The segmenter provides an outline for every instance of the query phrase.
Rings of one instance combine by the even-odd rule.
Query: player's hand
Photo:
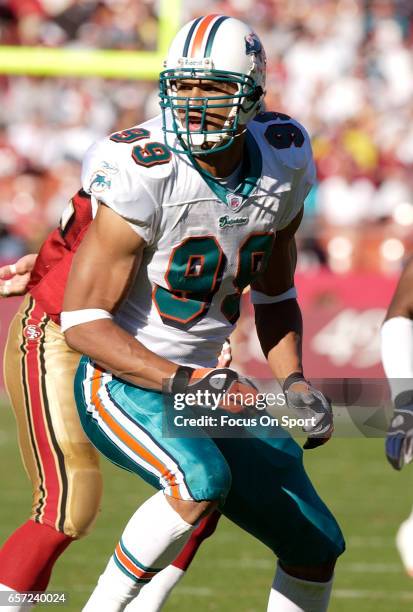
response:
[[[168,382],[166,391],[170,393],[192,394],[199,398],[198,406],[209,408],[220,408],[233,413],[239,413],[253,405],[258,391],[252,382],[241,376],[234,370],[227,368],[216,368],[212,369],[204,368],[197,369],[181,366]]]
[[[283,391],[285,395],[288,407],[296,413],[299,418],[306,419],[307,423],[302,429],[309,435],[303,447],[305,449],[312,449],[324,444],[331,438],[334,428],[333,419],[333,415],[330,401],[324,396],[322,392],[313,387],[300,373],[294,373],[285,380],[283,387]]]
[[[404,465],[410,463],[413,458],[413,391],[404,391],[395,398],[395,407],[394,414],[387,432],[385,447],[387,459],[395,470],[401,470]]]
[[[224,343],[222,347],[221,352],[218,359],[217,367],[220,368],[228,368],[230,365],[232,361],[232,352],[231,347],[230,338],[227,338]]]
[[[16,262],[13,264],[7,265],[0,267],[0,297],[9,297],[25,295],[30,278],[30,274],[35,264],[37,254],[29,254],[22,257]]]

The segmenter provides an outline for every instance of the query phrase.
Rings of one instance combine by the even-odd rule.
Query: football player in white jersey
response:
[[[62,235],[61,226],[49,235],[39,254],[25,255],[13,264],[0,266],[0,294],[2,298],[20,295],[26,295],[10,327],[4,355],[5,381],[19,431],[19,445],[32,486],[33,504],[30,517],[9,536],[0,549],[0,592],[46,591],[55,562],[71,544],[88,533],[100,508],[101,478],[97,454],[83,434],[73,395],[73,383],[80,355],[68,347],[57,323],[69,267],[64,264],[65,259],[71,258],[94,213],[90,196],[78,193],[69,201],[72,214],[69,231]],[[203,541],[214,533],[220,514],[217,510],[201,521],[176,559],[139,592],[139,605],[147,612],[156,612],[161,609],[173,588],[184,576]],[[229,338],[223,346],[216,367],[229,367],[232,358]],[[25,601],[20,605],[15,601],[9,606],[4,606],[3,612],[17,612],[28,610]],[[47,420],[48,436],[41,427],[42,406],[46,406],[50,416]],[[55,448],[60,449],[62,461],[53,463]],[[38,362],[45,364],[39,377]],[[44,326],[42,333],[33,333],[41,329],[37,322]],[[39,392],[37,403],[35,398],[37,388]]]
[[[381,345],[383,366],[390,385],[392,397],[394,404],[394,414],[386,437],[386,456],[391,465],[397,470],[401,470],[404,465],[410,463],[413,458],[413,259],[411,259],[403,271],[381,330]],[[413,511],[409,518],[402,523],[397,533],[396,544],[407,573],[413,578]]]
[[[302,321],[294,287],[296,252],[294,235],[303,214],[303,202],[315,178],[309,136],[296,121],[282,114],[261,111],[265,90],[265,54],[258,36],[242,21],[222,15],[208,15],[186,24],[173,40],[160,80],[161,116],[102,140],[87,153],[83,170],[83,187],[102,204],[78,250],[67,283],[61,322],[69,346],[84,354],[75,380],[75,393],[83,429],[96,447],[116,464],[137,474],[160,490],[133,514],[84,611],[140,610],[139,600],[133,601],[140,589],[173,560],[201,518],[218,507],[225,515],[269,546],[280,559],[267,607],[270,612],[325,611],[328,605],[335,561],[345,548],[338,524],[315,491],[304,470],[301,450],[285,430],[246,430],[244,438],[209,438],[202,429],[192,428],[190,437],[168,437],[163,434],[163,416],[173,412],[176,397],[191,393],[204,399],[219,388],[221,393],[236,392],[236,399],[221,408],[241,413],[256,387],[232,370],[215,368],[217,351],[236,324],[243,287],[251,284],[258,336],[273,373],[282,382],[288,405],[309,415],[305,448],[313,448],[329,439],[333,427],[330,403],[304,377],[301,359]],[[194,416],[198,408],[186,408],[183,414]]]

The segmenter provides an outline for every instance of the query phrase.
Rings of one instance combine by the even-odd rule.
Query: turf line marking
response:
[[[252,567],[260,569],[274,569],[275,572],[276,565],[276,561],[256,558],[245,557],[240,559],[218,559],[211,561],[210,565],[216,567],[229,568],[233,567],[242,568],[246,568],[250,569]]]
[[[197,587],[183,586],[179,586],[179,595],[186,595],[204,597],[210,597],[214,595],[215,591],[207,587]]]
[[[358,562],[353,563],[340,563],[338,572],[348,572],[361,573],[359,572],[368,573],[403,573],[403,569],[401,564],[393,563],[378,563]]]
[[[351,547],[382,548],[394,548],[394,538],[392,537],[372,536],[368,537],[364,536],[350,536],[347,540],[349,550]]]
[[[394,601],[413,601],[413,591],[392,591],[361,590],[343,589],[334,589],[332,594],[333,598],[344,599],[367,599],[382,600],[382,599]]]
[[[185,596],[212,597],[215,592],[212,588],[205,587],[178,586],[179,594]],[[89,587],[81,585],[75,585],[66,590],[70,597],[70,592],[85,593],[90,594],[93,587]]]

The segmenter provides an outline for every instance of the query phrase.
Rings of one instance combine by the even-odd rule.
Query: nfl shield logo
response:
[[[243,199],[242,196],[237,195],[233,194],[227,194],[227,203],[230,210],[234,211],[234,212],[240,209],[243,203]]]

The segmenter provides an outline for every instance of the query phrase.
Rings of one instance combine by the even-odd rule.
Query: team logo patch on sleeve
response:
[[[104,170],[100,169],[93,174],[90,185],[90,191],[96,193],[101,193],[106,190],[110,189],[112,181]]]

